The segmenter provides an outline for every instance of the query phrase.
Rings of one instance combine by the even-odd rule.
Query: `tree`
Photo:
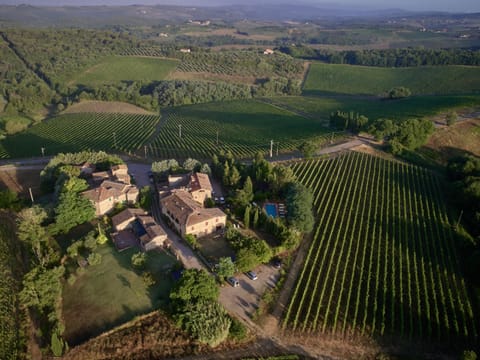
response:
[[[218,276],[222,278],[226,278],[234,275],[235,271],[235,266],[230,257],[221,257],[219,260],[217,271]]]
[[[255,207],[254,215],[253,220],[253,228],[255,228],[255,230],[258,226],[259,216],[259,212],[258,207]]]
[[[51,340],[51,349],[54,356],[59,357],[63,354],[64,350],[66,344],[65,343],[61,337],[58,330],[56,330],[52,333]]]
[[[475,360],[477,359],[477,355],[474,351],[470,350],[464,350],[461,356],[461,360]]]
[[[310,159],[314,155],[316,150],[317,150],[317,145],[312,141],[304,141],[298,148],[299,150],[303,155],[306,159]]]
[[[52,323],[58,322],[59,318],[58,314],[60,307],[60,303],[62,291],[62,284],[61,280],[65,272],[65,269],[62,265],[48,270],[38,267],[34,268],[24,276],[23,283],[23,288],[20,294],[20,299],[23,305],[34,308],[43,315]]]
[[[56,217],[56,225],[55,223],[54,231],[58,233],[67,233],[75,226],[82,224],[95,218],[95,209],[90,201],[85,197],[80,194],[72,192],[63,192],[60,196],[58,205],[55,209]]]
[[[142,269],[145,267],[147,259],[146,254],[142,252],[138,252],[138,253],[133,254],[131,258],[131,262],[133,267],[138,269]]]
[[[99,245],[103,245],[103,244],[107,243],[108,239],[99,223],[98,224],[98,231],[97,242]]]
[[[253,193],[253,185],[251,180],[249,176],[247,176],[244,185],[242,189],[236,190],[235,195],[234,201],[235,205],[242,208],[246,206],[252,201],[254,196]]]
[[[246,248],[241,248],[236,254],[236,259],[235,263],[237,268],[240,272],[244,272],[252,270],[254,268],[260,264],[259,258],[250,249]]]
[[[458,116],[456,112],[455,111],[451,111],[447,113],[446,118],[446,122],[447,126],[450,126],[456,123],[458,118]]]
[[[223,308],[218,302],[203,299],[196,302],[189,303],[173,316],[177,323],[178,324],[195,338],[199,340],[200,342],[205,343],[212,347],[216,347],[228,337],[231,321],[229,317]]]
[[[405,87],[395,87],[389,90],[387,95],[388,99],[396,99],[403,98],[407,97],[411,95],[411,90]]]
[[[147,186],[142,187],[140,190],[139,199],[139,203],[143,210],[149,211],[151,208],[153,200],[152,191],[151,187],[147,185]]]
[[[201,165],[201,164],[198,160],[190,158],[189,158],[185,160],[183,164],[183,168],[188,171],[197,171],[200,169]]]
[[[272,190],[278,194],[285,186],[295,180],[295,176],[293,171],[291,167],[287,167],[283,165],[279,164],[279,165],[274,166],[271,176],[270,183]]]
[[[212,171],[210,167],[207,163],[205,163],[201,166],[200,171],[200,173],[205,173],[203,174],[211,175],[212,173]]]
[[[219,290],[215,281],[214,277],[203,270],[193,269],[189,269],[184,271],[181,278],[174,286],[170,294],[170,298],[175,305],[180,306],[190,302],[198,302],[203,300],[208,301],[217,301],[219,294]]]
[[[250,226],[250,214],[251,208],[249,204],[245,209],[244,214],[244,225],[247,230]]]
[[[0,191],[0,209],[8,209],[12,208],[13,209],[17,208],[19,204],[17,203],[19,202],[17,193],[8,189]]]
[[[87,258],[88,263],[92,266],[95,266],[101,264],[102,258],[101,254],[93,252],[92,254],[91,252]]]
[[[294,227],[300,231],[307,233],[313,229],[314,222],[314,218],[312,209],[313,205],[313,197],[311,191],[303,185],[299,183],[292,183],[287,190],[286,200],[287,212],[287,219]]]
[[[45,267],[55,259],[55,253],[49,243],[49,237],[43,224],[43,223],[47,218],[47,214],[45,210],[36,204],[34,207],[24,209],[19,213],[17,223],[17,234],[20,240],[26,243],[31,250],[37,262],[41,267]]]

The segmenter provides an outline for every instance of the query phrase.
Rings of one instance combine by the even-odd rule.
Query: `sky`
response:
[[[324,5],[351,6],[358,8],[363,6],[375,9],[388,9],[392,8],[417,11],[427,11],[432,10],[437,11],[460,12],[480,12],[480,0],[474,0],[403,0],[400,2],[394,2],[383,0],[302,0],[303,3],[314,4],[320,6]],[[161,4],[192,5],[196,6],[209,5],[248,4],[275,3],[292,4],[292,2],[287,0],[72,0],[0,0],[0,4],[12,5],[27,4],[40,6],[44,5],[51,6],[72,5],[70,6],[87,5],[124,5],[141,4],[150,5]]]

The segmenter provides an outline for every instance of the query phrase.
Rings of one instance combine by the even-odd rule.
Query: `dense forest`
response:
[[[476,66],[480,65],[480,50],[476,49],[423,49],[419,48],[415,49],[411,48],[401,49],[371,49],[363,50],[335,51],[324,49],[316,49],[305,46],[285,46],[280,48],[281,51],[294,57],[321,61],[334,64],[342,64],[359,65],[383,67],[405,67],[435,65],[467,65]]]

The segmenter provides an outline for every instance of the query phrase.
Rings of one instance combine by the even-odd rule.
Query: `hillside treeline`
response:
[[[294,57],[321,61],[333,64],[345,64],[384,67],[405,67],[447,65],[467,65],[476,66],[480,65],[480,50],[462,49],[381,49],[338,51],[333,51],[325,49],[316,49],[304,46],[287,46],[279,48],[281,51]]]

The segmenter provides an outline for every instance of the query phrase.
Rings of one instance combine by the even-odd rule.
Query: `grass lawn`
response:
[[[304,87],[304,95],[331,94],[345,94],[378,95],[394,87],[401,86],[409,88],[413,94],[444,94],[480,92],[480,68],[465,66],[433,66],[402,68],[387,68],[320,63],[315,61],[311,66]]]
[[[230,257],[235,255],[235,253],[228,243],[226,239],[222,236],[214,237],[216,236],[208,236],[197,239],[197,243],[199,247],[201,252],[207,259],[213,263],[217,263],[220,257]]]
[[[148,312],[156,308],[167,299],[173,282],[165,270],[175,264],[175,260],[164,253],[153,251],[147,253],[148,258],[146,269],[152,273],[157,282],[149,290],[145,285],[141,276],[132,269],[131,262],[131,256],[138,251],[131,248],[120,253],[115,250],[112,244],[99,246],[97,251],[103,256],[101,265],[87,267],[84,273],[79,276],[73,285],[65,284],[63,292],[63,312],[66,328],[65,335],[70,344],[78,343],[131,319],[136,315]]]
[[[408,98],[396,100],[383,100],[375,98],[358,98],[347,96],[323,97],[305,96],[283,97],[279,97],[272,99],[276,105],[300,112],[315,119],[328,123],[328,120],[331,113],[337,110],[357,112],[366,116],[372,120],[380,118],[387,118],[399,120],[410,118],[418,118],[432,116],[450,109],[459,108],[477,107],[480,106],[480,95],[472,95],[468,96],[456,95],[446,95],[444,96],[413,96]]]
[[[132,57],[110,56],[103,59],[97,64],[89,68],[69,82],[85,85],[95,85],[102,84],[106,82],[115,82],[125,80],[162,80],[177,67],[178,62],[174,60],[142,57]]]

